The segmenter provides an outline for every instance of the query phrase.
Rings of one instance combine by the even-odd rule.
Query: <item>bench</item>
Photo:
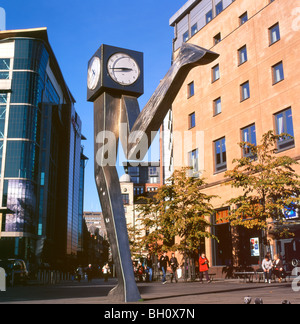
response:
[[[250,272],[245,271],[243,272],[234,272],[234,276],[241,277],[245,280],[243,281],[246,282],[248,278],[249,281],[247,282],[253,282],[254,277],[259,283],[265,279],[263,271],[248,271]],[[285,273],[285,277],[282,279],[285,279],[286,282],[288,280],[286,279],[291,277],[291,271],[286,271]],[[272,275],[272,280],[276,281],[274,280],[276,279],[274,273]]]
[[[238,278],[242,277],[244,280],[244,282],[247,282],[248,279],[248,282],[253,282],[253,278],[257,276],[255,275],[258,274],[254,271],[245,271],[243,272],[235,272],[232,274],[236,277],[240,277]]]
[[[211,281],[213,281],[215,276],[218,274],[214,273],[210,273],[209,271],[208,275]],[[200,273],[198,272],[192,280],[192,281],[196,281],[198,279],[200,282]],[[205,278],[205,275],[204,274],[202,280],[206,279]]]

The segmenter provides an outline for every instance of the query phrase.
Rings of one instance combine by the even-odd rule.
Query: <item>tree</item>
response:
[[[129,244],[132,257],[133,255],[138,257],[141,255],[141,251],[143,250],[142,240],[140,228],[138,230],[136,226],[127,225]]]
[[[204,238],[215,238],[208,229],[211,227],[210,218],[214,211],[211,200],[217,196],[211,195],[207,195],[202,191],[206,184],[204,178],[190,176],[191,168],[184,168],[176,170],[172,176],[168,181],[169,183],[162,187],[157,196],[158,201],[162,204],[163,208],[161,209],[164,228],[164,236],[172,238],[176,237],[180,238],[179,243],[173,245],[178,251],[192,253],[199,249],[200,240]]]
[[[251,153],[250,156],[232,160],[236,165],[233,170],[227,171],[225,176],[230,178],[229,184],[234,188],[242,189],[243,193],[237,197],[229,200],[226,204],[230,204],[232,208],[228,219],[233,226],[243,226],[249,229],[257,228],[267,231],[275,225],[285,224],[286,218],[286,212],[299,209],[300,202],[300,178],[293,168],[293,166],[298,164],[293,158],[286,156],[279,156],[277,148],[278,141],[291,136],[286,134],[275,135],[272,130],[262,136],[261,145],[256,145],[246,142],[242,142],[239,144],[242,150],[246,150]],[[279,234],[281,236],[289,234],[283,227]]]
[[[160,188],[154,198],[149,198],[147,204],[139,206],[141,222],[145,225],[149,234],[145,241],[150,239],[153,246],[160,241],[162,250],[180,251],[190,257],[193,253],[197,251],[200,245],[200,240],[204,238],[217,238],[208,230],[211,225],[209,220],[214,211],[210,201],[217,196],[203,194],[203,189],[206,183],[204,179],[190,176],[191,168],[183,168],[179,170],[176,170],[172,176],[165,185]],[[179,238],[179,242],[175,243],[175,237]]]

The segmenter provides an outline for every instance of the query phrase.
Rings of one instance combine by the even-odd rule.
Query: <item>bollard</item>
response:
[[[11,286],[12,287],[14,287],[14,269],[12,272]]]
[[[4,269],[2,268],[0,268],[0,292],[5,292],[6,290],[6,274]]]

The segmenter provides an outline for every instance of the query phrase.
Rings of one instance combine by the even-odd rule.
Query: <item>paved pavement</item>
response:
[[[300,292],[295,292],[292,288],[292,282],[267,284],[263,283],[245,283],[239,280],[220,280],[209,283],[190,282],[168,283],[163,285],[159,282],[138,284],[143,301],[134,304],[141,305],[148,305],[152,304],[163,305],[179,304],[184,305],[209,304],[243,304],[246,296],[252,297],[252,304],[256,298],[262,298],[264,304],[281,304],[283,300],[288,300],[293,304],[300,304]],[[116,284],[116,280],[111,279],[106,283],[102,280],[94,280],[90,283],[84,282],[79,283],[75,282],[67,282],[52,286],[40,286],[33,284],[23,287],[16,287],[12,288],[8,287],[6,292],[0,292],[0,304],[115,304],[106,297],[108,293]]]

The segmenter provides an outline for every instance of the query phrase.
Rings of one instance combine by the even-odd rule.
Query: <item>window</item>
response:
[[[122,194],[123,204],[125,205],[129,205],[130,201],[129,200],[129,194]]]
[[[293,137],[294,135],[293,123],[292,112],[291,108],[289,108],[285,110],[276,114],[275,117],[276,130],[276,134],[279,135],[284,133],[292,136]],[[295,143],[293,138],[287,136],[282,136],[278,141],[277,146],[278,144],[278,150],[283,150],[288,149],[294,147]]]
[[[194,36],[198,31],[197,23],[195,24],[191,27],[191,36]]]
[[[134,187],[134,193],[135,197],[137,195],[142,195],[144,192],[144,187]]]
[[[270,45],[274,44],[275,43],[280,40],[280,32],[279,23],[278,23],[274,25],[270,28],[269,29]]]
[[[283,63],[281,62],[272,67],[273,80],[273,84],[275,84],[283,80],[284,80],[284,76]]]
[[[8,80],[9,78],[9,72],[5,72],[1,71],[0,74],[0,79],[4,80]]]
[[[239,64],[240,65],[244,63],[248,60],[247,53],[247,49],[246,45],[244,46],[238,50],[238,54]]]
[[[215,172],[221,172],[226,170],[227,168],[226,148],[226,144],[225,137],[221,139],[214,142],[215,158]]]
[[[11,105],[10,108],[9,120],[8,129],[8,138],[25,138],[33,141],[34,142],[39,142],[40,129],[41,119],[40,112],[37,107],[22,105]]]
[[[140,180],[139,176],[131,176],[131,180],[134,184],[138,184],[140,181]]]
[[[216,15],[219,15],[223,10],[223,3],[221,0],[216,6]]]
[[[208,24],[213,18],[213,13],[211,9],[206,15],[206,24]]]
[[[239,17],[240,25],[242,25],[248,21],[248,15],[246,11],[244,14]]]
[[[217,65],[216,66],[212,68],[212,82],[214,82],[218,80],[219,78],[220,80],[220,73],[219,64]]]
[[[150,178],[152,176],[157,176],[158,174],[158,172],[157,167],[149,167],[149,174]]]
[[[250,88],[249,81],[245,82],[245,83],[241,85],[241,101],[248,100],[246,99],[250,98]]]
[[[0,59],[0,70],[9,70],[10,68],[10,59]]]
[[[190,82],[192,83],[188,84],[188,98],[189,98],[193,96],[194,96],[195,92],[194,89],[194,82]]]
[[[4,138],[5,118],[6,120],[6,106],[0,106],[0,138]],[[0,142],[0,145],[2,145],[4,144]]]
[[[7,102],[7,93],[0,93],[0,104],[6,104]]]
[[[242,129],[242,140],[243,142],[247,142],[256,146],[257,145],[256,138],[256,129],[255,124],[254,124]],[[243,156],[246,157],[253,157],[250,147],[245,144],[243,150]]]
[[[30,141],[13,141],[11,140],[7,142],[6,160],[5,177],[12,178],[25,178],[37,181],[38,175],[38,166],[39,150],[38,146],[34,143]]]
[[[217,98],[219,99],[214,100],[213,104],[214,108],[214,115],[217,115],[221,113],[222,112],[221,103],[221,98]]]
[[[219,33],[215,36],[214,37],[214,45],[219,44],[217,43],[221,42],[221,33]]]
[[[139,176],[139,167],[131,166],[129,166],[127,170],[128,170],[128,174],[131,176]]]
[[[188,41],[189,37],[189,32],[188,31],[184,33],[183,36],[183,42],[186,43]]]
[[[199,162],[198,149],[194,150],[188,153],[189,154],[188,159],[189,157],[189,168],[190,166],[193,170],[193,173],[197,173],[199,170]]]
[[[194,128],[196,126],[196,122],[195,113],[193,113],[189,115],[189,129]]]
[[[0,174],[1,172],[2,163],[3,153],[3,144],[4,146],[3,141],[1,141],[0,144]],[[1,231],[1,226],[0,229]]]

